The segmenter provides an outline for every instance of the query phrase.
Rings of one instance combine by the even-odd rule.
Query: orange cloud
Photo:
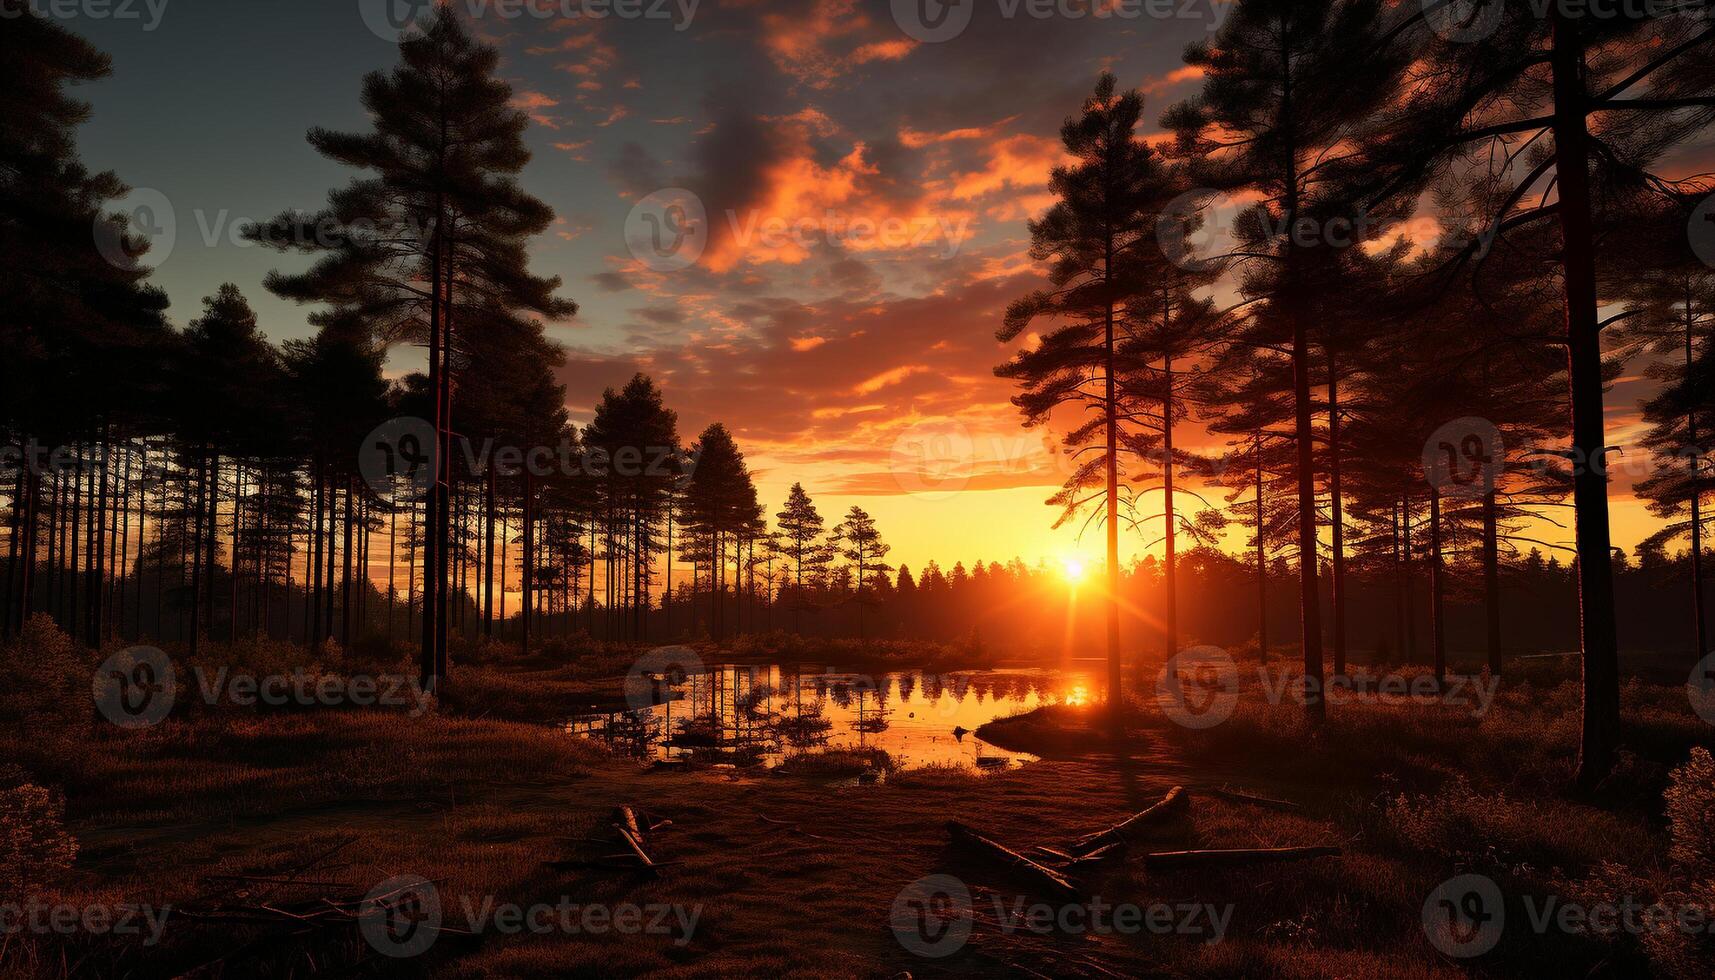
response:
[[[956,200],[970,200],[1005,189],[1035,188],[1046,185],[1052,169],[1068,159],[1057,139],[1018,133],[990,145],[988,160],[981,168],[956,175],[947,196]]]

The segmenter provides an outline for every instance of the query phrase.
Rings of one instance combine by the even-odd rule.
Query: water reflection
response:
[[[638,711],[600,712],[573,717],[566,726],[571,733],[607,741],[618,750],[653,759],[773,766],[795,754],[841,749],[880,749],[905,766],[954,765],[983,769],[1004,768],[1036,757],[994,747],[971,734],[989,720],[1053,703],[1084,703],[1093,685],[1083,674],[1040,670],[957,671],[948,673],[900,672],[872,676],[767,665],[721,665],[702,673],[662,679],[657,687],[657,705]]]

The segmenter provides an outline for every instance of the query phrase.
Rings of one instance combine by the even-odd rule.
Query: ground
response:
[[[1308,730],[1296,705],[1244,707],[1226,725],[1200,732],[1169,724],[1149,702],[1138,702],[1122,740],[1053,737],[1052,731],[1100,724],[1089,712],[1051,711],[1022,725],[1042,737],[1043,762],[985,776],[950,770],[895,771],[868,785],[821,770],[656,772],[527,719],[540,703],[508,705],[494,692],[544,689],[551,665],[468,668],[469,690],[419,717],[386,709],[213,710],[129,733],[65,711],[10,734],[11,784],[34,781],[61,793],[78,856],[68,869],[46,871],[32,891],[62,904],[125,903],[208,911],[215,901],[250,908],[360,893],[404,873],[433,880],[449,927],[503,904],[676,906],[662,933],[508,935],[487,919],[474,938],[447,933],[415,959],[377,957],[354,928],[299,930],[170,919],[160,944],[85,935],[4,937],[0,973],[48,976],[305,976],[321,973],[470,976],[1210,976],[1697,975],[1709,947],[1627,936],[1514,934],[1476,961],[1447,957],[1425,940],[1421,910],[1438,883],[1459,872],[1487,873],[1513,893],[1668,896],[1699,884],[1679,861],[1661,797],[1670,771],[1711,734],[1668,686],[1628,688],[1629,754],[1621,773],[1592,798],[1569,792],[1574,688],[1551,676],[1506,687],[1485,718],[1427,705],[1339,705],[1321,730]],[[1059,847],[1149,806],[1178,784],[1193,796],[1187,815],[1154,828],[1113,860],[1076,874],[1077,901],[1041,893],[1039,882],[950,843],[945,822],[956,819],[1013,848]],[[894,917],[903,889],[932,874],[953,876],[971,893],[970,939],[945,958],[917,956],[910,919]],[[1224,871],[1145,871],[1142,853],[1167,849],[1339,845],[1342,857]],[[1077,934],[1074,920],[1035,934],[1013,917],[1037,905],[1164,907],[1158,933]],[[612,810],[623,803],[666,821],[649,843],[662,874],[545,865],[613,852]],[[1300,804],[1289,811],[1219,797],[1227,787]],[[59,646],[29,658],[39,675],[68,653]],[[292,878],[294,883],[243,881],[229,876]],[[475,690],[499,699],[475,710]]]

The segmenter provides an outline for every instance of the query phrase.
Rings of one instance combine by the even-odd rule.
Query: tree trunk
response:
[[[202,609],[201,596],[203,562],[201,552],[204,546],[203,523],[206,511],[205,500],[208,472],[208,466],[205,450],[198,449],[198,464],[197,487],[192,535],[191,574],[190,590],[191,596],[189,650],[193,659],[197,653],[202,624],[201,613]]]
[[[1283,306],[1292,330],[1291,357],[1294,377],[1295,437],[1297,444],[1298,527],[1300,578],[1301,636],[1304,673],[1305,710],[1314,723],[1325,717],[1322,618],[1320,604],[1313,417],[1308,319],[1298,277],[1297,249],[1290,241],[1285,249],[1283,277]],[[1287,136],[1283,150],[1287,164],[1284,201],[1285,228],[1295,227],[1299,214],[1299,193],[1293,113],[1292,66],[1283,53],[1283,89],[1281,117]]]
[[[523,476],[522,509],[522,591],[521,608],[522,652],[527,657],[530,652],[533,602],[534,571],[535,561],[533,535],[532,478],[527,468]]]
[[[428,383],[434,402],[432,423],[435,429],[434,476],[424,502],[423,593],[419,661],[420,685],[424,691],[437,691],[441,679],[436,648],[438,610],[435,601],[437,595],[435,569],[439,566],[438,517],[444,506],[442,495],[448,461],[444,452],[445,420],[442,415],[442,326],[443,204],[438,190],[435,202],[436,223],[430,247],[430,295],[428,361]]]
[[[207,542],[204,558],[206,573],[204,585],[206,592],[206,623],[209,630],[213,630],[216,613],[215,588],[218,566],[218,504],[220,496],[220,456],[218,450],[211,454],[208,488],[208,509]]]
[[[1111,301],[1106,308],[1104,350],[1105,480],[1107,591],[1105,610],[1108,660],[1108,701],[1117,726],[1123,708],[1119,597],[1121,583],[1118,544],[1118,476],[1117,469],[1118,435],[1115,365],[1115,316]],[[1110,235],[1104,271],[1111,270],[1113,249]]]
[[[14,632],[14,614],[20,606],[15,596],[19,577],[17,567],[20,556],[20,544],[23,525],[23,515],[26,504],[26,474],[32,463],[24,454],[24,445],[20,439],[20,457],[23,461],[15,478],[8,521],[8,539],[4,599],[4,609],[0,611],[0,637],[10,638]]]
[[[1605,464],[1604,401],[1589,174],[1588,106],[1579,19],[1557,6],[1553,11],[1552,63],[1557,183],[1562,234],[1574,471],[1575,537],[1577,546],[1583,661],[1584,708],[1578,778],[1581,786],[1592,787],[1610,771],[1618,740],[1620,722],[1617,630]]]
[[[239,598],[240,537],[245,472],[241,461],[235,460],[235,484],[232,517],[229,599],[230,612],[228,637],[231,644],[236,644],[240,633]],[[260,553],[256,559],[260,563]]]
[[[1490,675],[1496,678],[1502,677],[1503,665],[1501,648],[1502,638],[1502,620],[1499,575],[1498,516],[1497,492],[1491,488],[1484,498],[1483,511],[1484,526],[1483,543],[1486,642]]]
[[[346,650],[350,649],[352,637],[351,629],[353,576],[354,528],[353,480],[347,475],[344,497],[342,561],[341,614],[341,644]]]
[[[1447,654],[1444,597],[1444,569],[1441,524],[1441,497],[1438,489],[1432,488],[1430,498],[1431,564],[1430,568],[1432,601],[1431,618],[1435,675],[1438,687],[1444,682],[1447,671]]]
[[[101,631],[103,602],[105,590],[103,581],[106,539],[104,534],[107,506],[107,474],[110,451],[104,425],[102,433],[98,435],[95,453],[96,465],[90,476],[86,581],[87,604],[86,617],[86,642],[91,649],[99,649],[102,640]]]
[[[1687,414],[1688,444],[1693,449],[1690,455],[1691,475],[1690,516],[1691,561],[1694,631],[1696,645],[1695,656],[1699,661],[1710,653],[1707,643],[1702,567],[1701,486],[1699,433],[1696,413],[1693,409]],[[1685,365],[1688,378],[1694,364],[1692,299],[1688,287],[1686,301]]]
[[[22,481],[25,497],[23,556],[19,586],[19,616],[16,627],[21,630],[34,612],[34,591],[36,567],[39,548],[39,534],[40,478],[31,467],[25,467]]]
[[[1413,568],[1411,496],[1407,494],[1404,499],[1401,528],[1402,532],[1406,630],[1406,649],[1408,662],[1416,663],[1418,633],[1416,612],[1417,606],[1414,593],[1415,579]]]
[[[1399,503],[1395,503],[1393,510],[1392,543],[1394,568],[1393,585],[1395,612],[1395,655],[1404,659],[1406,652],[1406,598],[1404,554],[1402,550],[1403,532],[1404,527]]]
[[[1174,430],[1172,414],[1174,405],[1174,377],[1172,357],[1164,358],[1164,369],[1166,388],[1163,406],[1164,490],[1165,535],[1164,545],[1166,657],[1170,658],[1178,653],[1179,636],[1177,612],[1176,523],[1175,498]],[[1142,688],[1140,671],[1139,687]]]
[[[484,596],[482,633],[485,638],[493,638],[495,566],[496,481],[497,475],[491,458],[488,468],[485,492],[484,547]]]
[[[1258,584],[1258,623],[1259,661],[1266,663],[1268,655],[1268,576],[1265,519],[1265,477],[1262,453],[1261,432],[1255,434],[1254,442],[1256,455],[1256,486],[1255,556]]]
[[[338,547],[339,521],[339,494],[334,475],[330,473],[328,477],[325,502],[327,511],[326,544],[323,597],[323,616],[325,630],[320,640],[332,640],[335,635],[335,595],[337,587],[336,564],[340,556]]]
[[[1336,359],[1331,344],[1327,353],[1329,416],[1329,483],[1332,538],[1331,545],[1331,578],[1332,638],[1335,676],[1344,676],[1347,671],[1347,596],[1345,572],[1345,531],[1343,513],[1340,408]]]

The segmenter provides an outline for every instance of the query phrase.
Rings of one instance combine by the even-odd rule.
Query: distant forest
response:
[[[804,487],[765,507],[734,435],[717,422],[690,439],[655,381],[640,374],[602,396],[587,426],[572,426],[546,325],[576,313],[557,280],[530,273],[528,244],[555,216],[520,185],[528,120],[496,73],[499,56],[444,11],[400,42],[398,65],[363,80],[369,131],[311,130],[312,147],[355,173],[319,210],[292,210],[246,228],[253,242],[307,259],[298,271],[271,273],[264,288],[308,308],[314,336],[273,344],[238,286],[223,285],[182,329],[169,324],[133,216],[108,213],[127,188],[79,163],[74,132],[89,110],[65,89],[109,73],[106,56],[36,15],[8,21],[4,77],[18,114],[3,135],[0,441],[7,449],[3,631],[45,611],[91,647],[122,637],[198,643],[260,634],[309,643],[411,642],[428,685],[447,677],[449,636],[532,642],[563,633],[645,642],[772,631],[968,640],[996,650],[1060,652],[1106,644],[1114,691],[1122,659],[1203,642],[1301,651],[1310,678],[1362,651],[1498,670],[1509,653],[1582,649],[1599,722],[1614,720],[1619,649],[1682,649],[1705,642],[1691,580],[1699,579],[1710,476],[1700,435],[1715,427],[1710,384],[1715,275],[1686,237],[1707,182],[1659,178],[1647,168],[1715,113],[1698,74],[1661,71],[1626,33],[1544,42],[1541,24],[1520,19],[1478,46],[1434,49],[1447,64],[1415,61],[1376,5],[1352,4],[1323,31],[1248,12],[1187,53],[1206,89],[1162,115],[1169,141],[1144,139],[1143,97],[1104,75],[1061,133],[1070,163],[1053,172],[1054,204],[1028,226],[1046,284],[1014,301],[996,332],[1025,425],[1056,424],[1076,471],[1051,501],[1067,525],[1100,527],[1108,542],[1107,582],[1080,585],[1016,564],[895,570],[883,531],[861,507],[823,516]],[[1637,487],[1663,524],[1633,561],[1610,547],[1602,391],[1635,358],[1658,380],[1644,445],[1656,473]],[[420,494],[393,468],[381,485],[367,468],[390,419],[422,419],[434,467]],[[668,465],[535,474],[467,446],[565,446],[599,460],[664,459]],[[1222,195],[1253,193],[1229,255],[1195,252]],[[1541,76],[1600,64],[1606,102],[1558,106]],[[1429,196],[1446,202],[1447,233],[1431,246],[1383,233]],[[1577,562],[1544,557],[1531,531],[1552,513],[1574,529]],[[387,380],[384,361],[398,349],[426,351],[425,370]],[[1227,441],[1210,454],[1184,448],[1184,424],[1195,420]],[[1122,532],[1164,552],[1128,569],[1117,560]],[[1553,155],[1519,157],[1551,129],[1574,142]],[[1238,556],[1211,550],[1230,526],[1248,538]],[[1467,80],[1457,87],[1418,84],[1430,69]],[[1554,176],[1566,153],[1592,181]],[[1238,283],[1235,305],[1215,304],[1217,282]],[[1650,99],[1615,98],[1648,79]],[[1514,118],[1533,99],[1552,115]],[[1630,126],[1599,124],[1624,109]]]

